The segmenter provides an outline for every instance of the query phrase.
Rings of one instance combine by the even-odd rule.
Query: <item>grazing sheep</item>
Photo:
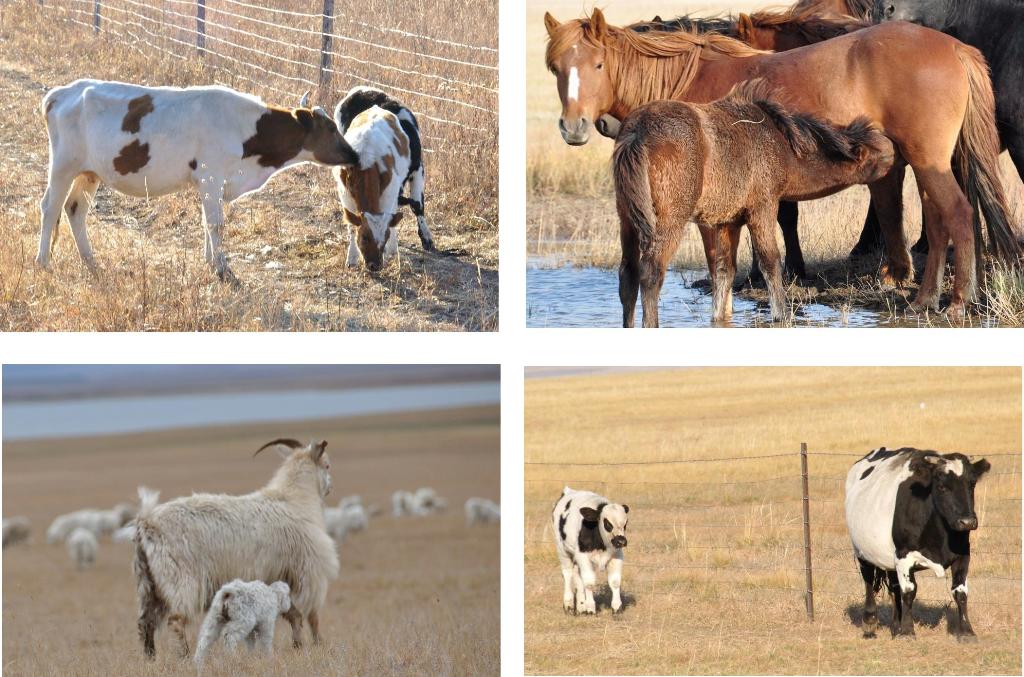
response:
[[[324,508],[324,515],[326,530],[331,537],[340,542],[344,542],[347,533],[355,531],[362,531],[367,528],[369,519],[367,511],[362,505],[350,502],[346,505],[340,505],[336,508]]]
[[[409,491],[399,490],[393,493],[392,498],[392,515],[395,517],[400,517],[407,514],[412,514],[413,496]]]
[[[129,524],[115,531],[112,535],[112,541],[116,543],[124,543],[131,542],[135,539],[136,528],[134,524]]]
[[[131,505],[122,503],[109,510],[89,509],[84,509],[60,516],[55,519],[47,531],[47,542],[51,544],[67,539],[68,535],[79,527],[89,530],[97,537],[110,534],[134,518],[135,508]]]
[[[330,467],[325,440],[305,446],[293,439],[278,439],[262,446],[256,453],[272,446],[290,447],[291,453],[282,451],[283,462],[265,487],[246,495],[196,494],[157,505],[157,493],[140,488],[141,507],[136,522],[137,529],[134,568],[139,599],[139,632],[146,657],[155,658],[155,631],[165,618],[177,637],[183,657],[189,655],[185,626],[205,611],[222,585],[236,579],[287,582],[292,592],[292,606],[285,615],[291,625],[294,647],[300,647],[303,618],[308,618],[314,643],[320,641],[318,611],[325,601],[328,582],[338,576],[339,565],[336,547],[324,528],[323,499],[331,489]]]
[[[465,510],[467,527],[478,523],[487,524],[500,522],[500,506],[494,502],[487,499],[473,497],[467,500],[465,504]]]
[[[66,543],[69,554],[76,567],[79,571],[83,571],[94,564],[95,559],[98,547],[98,543],[96,537],[92,531],[82,527],[77,527],[68,538]]]
[[[245,640],[249,649],[254,649],[258,643],[260,649],[268,655],[272,652],[275,624],[277,616],[291,610],[290,589],[287,583],[280,581],[268,585],[260,581],[244,581],[236,579],[221,587],[215,596],[201,627],[194,660],[197,667],[201,668],[208,650],[223,634],[225,647],[234,651],[240,641]]]
[[[447,506],[447,501],[437,495],[436,491],[429,487],[422,487],[416,491],[413,497],[413,512],[417,515],[424,515],[436,513],[443,511]]]
[[[19,517],[5,518],[2,521],[2,548],[27,540],[30,534],[30,523],[27,518],[18,516]]]

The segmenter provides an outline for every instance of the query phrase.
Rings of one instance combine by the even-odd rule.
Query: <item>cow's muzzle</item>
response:
[[[612,545],[617,548],[622,548],[627,546],[627,540],[625,536],[616,536],[611,541]]]
[[[978,521],[976,515],[968,517],[957,519],[954,525],[957,531],[970,531],[978,529]]]

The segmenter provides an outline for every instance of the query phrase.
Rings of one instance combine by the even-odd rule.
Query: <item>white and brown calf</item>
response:
[[[93,255],[84,223],[100,181],[121,193],[141,197],[165,195],[196,186],[203,209],[206,259],[222,279],[233,277],[221,248],[224,205],[263,186],[277,171],[304,161],[333,166],[357,164],[358,160],[325,110],[306,108],[307,94],[299,108],[287,109],[266,105],[256,97],[217,86],[179,88],[142,86],[110,81],[80,80],[48,92],[41,103],[49,134],[50,159],[48,185],[41,204],[41,232],[37,264],[47,267],[61,211],[67,215],[82,260],[92,269]]]
[[[344,214],[350,235],[347,265],[356,266],[361,256],[369,271],[376,271],[398,251],[397,226],[402,217],[399,198],[411,166],[410,138],[403,129],[397,116],[392,112],[374,104],[355,116],[347,127],[344,138],[359,157],[359,166],[345,166],[334,169]],[[432,248],[432,241],[424,219],[420,228],[425,248]]]

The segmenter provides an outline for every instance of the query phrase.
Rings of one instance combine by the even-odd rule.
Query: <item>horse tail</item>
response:
[[[637,237],[641,252],[645,251],[654,240],[654,233],[657,220],[654,210],[649,181],[649,160],[646,146],[640,132],[635,126],[622,130],[617,138],[612,159],[613,174],[617,207],[621,218],[627,218]]]
[[[989,249],[998,257],[1013,262],[1021,255],[1021,247],[1017,240],[1009,220],[1009,212],[1000,177],[998,162],[1000,148],[994,113],[995,103],[987,62],[977,49],[957,42],[955,46],[957,55],[967,72],[968,84],[968,98],[966,111],[954,153],[954,164],[971,205],[985,217],[989,236]],[[975,218],[975,236],[981,238],[980,222]]]

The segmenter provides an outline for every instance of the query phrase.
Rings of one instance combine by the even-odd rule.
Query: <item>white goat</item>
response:
[[[20,516],[9,518],[2,519],[2,547],[5,548],[28,539],[30,535],[30,523],[28,519]]]
[[[256,451],[280,444],[293,450],[282,454],[284,461],[266,486],[248,495],[196,494],[157,505],[157,494],[140,488],[142,503],[138,518],[134,567],[140,604],[139,630],[146,657],[155,657],[155,631],[165,618],[178,638],[183,657],[189,655],[185,627],[208,607],[221,586],[234,579],[288,582],[292,593],[292,607],[285,615],[291,625],[294,646],[300,647],[303,617],[308,618],[314,643],[319,641],[318,611],[324,602],[329,581],[337,577],[339,565],[336,547],[324,528],[323,499],[331,489],[330,469],[325,440],[305,446],[292,439],[277,439]]]
[[[223,635],[226,648],[233,651],[241,641],[245,640],[249,650],[254,649],[258,640],[260,650],[269,655],[272,651],[275,624],[277,616],[288,612],[291,607],[289,585],[281,581],[268,585],[260,581],[248,582],[236,579],[221,587],[215,596],[201,627],[194,661],[197,667],[201,668],[210,647]]]
[[[80,572],[92,566],[94,563],[98,547],[98,543],[95,535],[89,530],[78,526],[67,539],[67,547],[70,557]]]
[[[412,514],[413,496],[410,492],[402,490],[397,490],[392,495],[392,515],[395,517],[400,517],[407,514]]]
[[[487,524],[500,522],[500,508],[498,504],[487,499],[473,497],[467,500],[465,504],[465,510],[467,527],[478,523]]]
[[[77,528],[83,528],[91,531],[95,537],[111,534],[134,518],[136,510],[133,505],[122,503],[109,510],[89,509],[83,509],[57,517],[47,530],[47,542],[51,544],[64,540]]]

